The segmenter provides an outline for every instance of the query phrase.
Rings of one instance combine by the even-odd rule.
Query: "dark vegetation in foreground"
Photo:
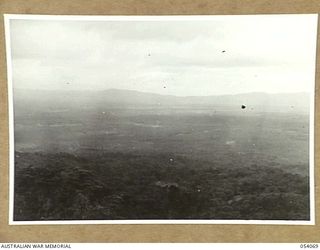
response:
[[[79,157],[71,154],[61,153],[54,154],[36,153],[16,153],[14,220],[74,220],[147,219],[240,219],[285,220],[309,220],[309,188],[308,177],[289,173],[279,168],[275,168],[259,165],[229,167],[223,166],[216,166],[212,163],[193,160],[184,157],[172,155],[144,155],[113,153],[105,153],[88,155]]]

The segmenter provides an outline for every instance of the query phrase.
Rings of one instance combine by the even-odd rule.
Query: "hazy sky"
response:
[[[311,91],[314,82],[317,15],[256,15],[254,16],[229,16],[212,18],[212,20],[174,21],[135,21],[83,21],[49,20],[10,20],[10,27],[14,88],[37,89],[88,89],[101,90],[113,88],[177,95],[208,95],[231,94],[250,92],[292,92]]]

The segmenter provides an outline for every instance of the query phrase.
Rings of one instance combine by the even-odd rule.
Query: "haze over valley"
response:
[[[35,184],[25,190],[21,184],[17,186],[16,196],[18,201],[25,197],[29,189],[38,194],[49,188],[54,193],[37,203],[39,207],[48,206],[43,212],[39,212],[18,202],[20,210],[16,210],[16,219],[55,219],[59,218],[72,219],[144,219],[196,218],[211,219],[243,219],[247,218],[264,219],[308,219],[309,127],[309,96],[303,93],[291,94],[276,94],[254,93],[234,95],[180,97],[114,89],[103,91],[65,91],[15,90],[15,131],[16,173],[22,178],[43,178],[44,184]],[[66,187],[75,197],[69,210],[59,205],[65,198]],[[53,191],[55,186],[45,178],[48,174],[58,181],[65,180],[61,191]],[[265,209],[265,203],[279,202],[283,204]],[[91,183],[81,187],[80,180]],[[193,208],[190,202],[203,204]],[[70,185],[72,177],[78,183]],[[80,211],[74,204],[85,207]],[[289,183],[299,183],[293,188]],[[78,205],[85,200],[87,205]],[[36,197],[27,195],[28,200]]]

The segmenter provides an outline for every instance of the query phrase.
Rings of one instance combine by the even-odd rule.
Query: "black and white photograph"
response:
[[[5,15],[10,131],[10,224],[87,224],[157,223],[254,224],[314,224],[314,108],[316,45],[318,16],[314,14],[293,14],[289,15],[165,16],[95,16]]]

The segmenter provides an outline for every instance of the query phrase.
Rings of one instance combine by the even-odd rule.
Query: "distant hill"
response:
[[[14,102],[16,106],[24,105],[40,105],[54,107],[84,106],[91,105],[95,106],[110,105],[123,105],[138,106],[142,105],[155,106],[192,106],[196,105],[207,106],[233,106],[238,107],[242,105],[250,107],[264,107],[267,109],[270,107],[289,108],[295,108],[308,111],[309,107],[309,93],[281,93],[277,94],[261,93],[250,93],[231,95],[203,96],[189,96],[185,97],[169,95],[164,95],[128,90],[111,89],[102,91],[66,90],[30,90],[14,89]]]

